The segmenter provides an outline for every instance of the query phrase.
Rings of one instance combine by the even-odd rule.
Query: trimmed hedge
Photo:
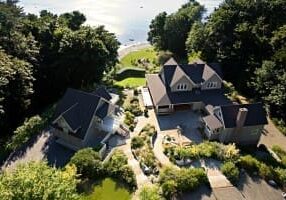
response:
[[[145,77],[145,70],[140,68],[124,68],[120,70],[116,73],[115,78],[116,81],[120,81],[127,78],[132,77]]]

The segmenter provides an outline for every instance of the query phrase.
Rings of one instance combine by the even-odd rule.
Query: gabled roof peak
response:
[[[178,65],[178,64],[172,56],[164,65],[164,66],[177,65]]]

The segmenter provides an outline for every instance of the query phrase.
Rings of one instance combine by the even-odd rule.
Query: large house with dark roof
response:
[[[170,114],[178,110],[184,110],[188,109],[195,110],[199,110],[207,114],[202,119],[205,135],[211,140],[218,140],[222,142],[234,142],[242,144],[257,144],[264,126],[267,122],[265,111],[261,103],[241,105],[233,104],[224,94],[222,75],[219,65],[215,64],[208,64],[200,60],[197,60],[190,64],[183,65],[179,64],[172,58],[164,64],[161,70],[158,74],[146,74],[147,84],[153,103],[155,111],[159,115],[166,114]]]
[[[58,137],[57,142],[72,149],[77,150],[84,147],[96,147],[104,145],[112,135],[119,133],[122,135],[126,136],[130,133],[121,124],[121,122],[116,115],[117,107],[115,104],[118,99],[117,95],[108,93],[105,88],[99,88],[95,92],[89,93],[73,89],[68,89],[57,105],[52,124],[56,136]]]

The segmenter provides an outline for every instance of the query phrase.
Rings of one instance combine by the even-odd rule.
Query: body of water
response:
[[[78,10],[83,13],[84,13],[87,18],[86,24],[93,26],[99,25],[103,25],[110,31],[115,33],[121,43],[125,45],[130,43],[145,42],[147,38],[147,34],[151,20],[160,12],[166,11],[168,13],[175,12],[183,4],[187,2],[187,0],[69,0],[65,1],[53,0],[21,0],[19,4],[23,7],[25,12],[39,14],[39,11],[46,9],[54,13],[59,14],[66,12],[70,12],[74,10]],[[205,6],[207,10],[207,15],[213,11],[223,0],[198,0],[201,4]]]

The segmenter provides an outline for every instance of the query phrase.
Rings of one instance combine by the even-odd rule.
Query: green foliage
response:
[[[239,170],[233,162],[229,161],[230,162],[226,162],[220,167],[222,168],[220,168],[223,174],[234,184],[236,184],[239,178]]]
[[[236,147],[235,144],[230,144],[226,145],[219,143],[206,141],[208,142],[204,142],[197,145],[192,145],[188,147],[170,147],[165,149],[165,153],[170,157],[170,159],[174,161],[174,159],[179,160],[183,159],[184,160],[188,159],[209,158],[213,158],[223,160],[223,161],[228,160],[237,160],[239,157],[239,151]]]
[[[40,134],[43,129],[47,126],[51,119],[53,114],[53,107],[52,107],[48,109],[41,115],[42,116],[37,115],[25,120],[24,123],[15,130],[12,137],[10,141],[7,141],[5,148],[6,148],[7,153],[8,153],[15,150],[20,147],[35,135]]]
[[[67,166],[64,170],[60,170],[55,168],[50,167],[45,163],[41,162],[37,163],[36,162],[32,162],[27,164],[17,166],[16,170],[9,172],[5,172],[0,175],[0,196],[2,200],[20,199],[22,200],[45,199],[59,199],[75,200],[79,198],[76,192],[76,187],[77,183],[76,176],[76,171],[75,167],[71,166]]]
[[[59,21],[63,23],[72,30],[75,31],[75,30],[79,30],[81,25],[86,21],[86,17],[81,13],[78,11],[74,11],[70,13],[65,13],[61,15],[60,14]]]
[[[271,116],[279,119],[285,122],[286,98],[285,92],[286,78],[285,66],[286,56],[286,48],[285,43],[286,39],[286,25],[285,27],[286,16],[281,14],[286,12],[286,2],[282,0],[272,1],[263,0],[259,1],[241,0],[236,0],[232,1],[225,1],[212,13],[207,21],[203,24],[199,22],[193,25],[186,42],[187,49],[189,54],[200,52],[202,59],[211,62],[216,61],[221,63],[225,79],[233,82],[236,88],[241,92],[251,97],[262,99],[268,105]]]
[[[124,109],[125,109],[126,112],[130,112],[131,113],[135,116],[141,116],[143,112],[140,107],[139,103],[139,99],[135,97],[131,99],[129,103],[129,104],[126,105]]]
[[[208,182],[207,176],[205,172],[202,168],[185,168],[179,169],[171,167],[166,167],[160,172],[159,181],[160,184],[162,188],[163,194],[168,199],[176,194],[180,192],[184,192],[188,191],[193,190],[203,184],[209,183]]]
[[[23,114],[29,107],[31,103],[31,96],[34,92],[33,87],[34,78],[32,68],[32,66],[27,62],[8,55],[0,48],[0,127],[3,134],[11,129],[11,126],[15,126],[15,124],[19,123],[20,118]]]
[[[239,162],[240,167],[244,168],[245,169],[250,172],[257,172],[259,167],[259,161],[250,155],[248,155],[240,157]]]
[[[247,170],[247,171],[251,173],[256,172],[258,172],[258,175],[264,179],[268,180],[274,178],[275,178],[273,174],[274,174],[273,168],[258,160],[250,155],[245,155],[247,156],[242,156],[239,160],[239,165],[243,168]]]
[[[81,88],[102,80],[104,72],[108,72],[117,62],[117,51],[119,44],[114,34],[108,32],[102,26],[94,27],[84,26],[85,16],[81,13],[77,11],[70,13],[65,13],[59,16],[45,10],[41,11],[39,16],[24,13],[22,8],[13,1],[1,1],[0,4],[0,50],[0,126],[2,137],[12,135],[11,133],[24,119],[28,114],[37,112],[58,99],[68,87]]]
[[[278,183],[282,185],[282,186],[286,186],[286,169],[280,168],[276,168],[275,170],[276,176],[276,180],[278,180]]]
[[[277,155],[281,160],[282,165],[285,167],[286,167],[286,151],[281,148],[280,146],[276,145],[275,144],[272,148],[272,149]]]
[[[161,50],[168,50],[180,56],[184,56],[186,52],[186,47],[185,43],[189,32],[194,22],[201,20],[202,16],[204,12],[204,7],[199,4],[198,2],[194,1],[190,1],[182,6],[178,11],[172,14],[168,15],[164,12],[156,16],[152,21],[150,25],[150,30],[148,34],[148,41],[158,49]]]
[[[143,78],[128,78],[124,79],[121,81],[116,81],[114,85],[119,87],[122,88],[136,88],[141,86],[145,86],[146,84],[146,79],[142,77]]]
[[[133,149],[140,148],[144,145],[144,141],[143,138],[139,137],[140,136],[136,136],[132,138],[131,143],[131,148]]]
[[[131,131],[133,131],[135,127],[135,118],[134,114],[130,113],[132,112],[127,111],[126,113],[125,111],[125,116],[124,123],[128,126]]]
[[[136,68],[147,69],[153,67],[157,64],[156,61],[157,56],[156,53],[155,49],[152,47],[148,47],[135,51],[131,52],[122,58],[119,65],[121,68],[121,66],[125,68]]]
[[[158,187],[154,185],[150,186],[144,186],[141,190],[139,194],[139,199],[142,200],[161,200],[163,199],[160,194],[160,190],[159,187]]]
[[[131,189],[135,189],[137,185],[135,175],[130,166],[127,165],[127,158],[122,151],[116,150],[111,157],[105,164],[104,162],[104,167],[106,171],[107,175],[108,175],[115,178],[120,180],[127,184]]]
[[[155,157],[153,149],[151,145],[151,138],[155,133],[156,132],[155,127],[149,124],[146,124],[142,129],[139,134],[139,136],[134,137],[134,140],[132,137],[132,148],[134,154],[136,158],[139,162],[141,167],[143,167],[147,166],[151,171],[149,172],[150,174],[155,173],[153,174],[157,173],[157,170],[159,166],[159,164]],[[134,143],[137,149],[133,147]],[[133,143],[133,140],[137,142]]]
[[[97,178],[101,176],[102,176],[103,167],[101,161],[99,154],[90,148],[84,148],[86,149],[82,149],[75,153],[73,157],[71,158],[70,163],[71,164],[76,166],[77,172],[79,174],[83,177],[88,177]]]

